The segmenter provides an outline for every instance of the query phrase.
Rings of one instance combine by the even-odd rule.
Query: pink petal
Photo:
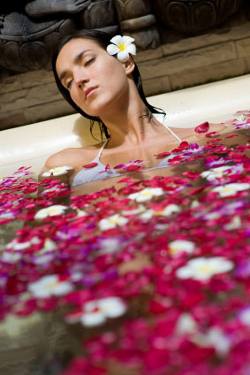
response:
[[[98,164],[96,163],[92,163],[84,165],[83,164],[83,168],[89,169],[90,168],[96,167]]]
[[[200,133],[204,133],[208,131],[209,129],[209,124],[207,121],[199,125],[195,128],[195,132]]]

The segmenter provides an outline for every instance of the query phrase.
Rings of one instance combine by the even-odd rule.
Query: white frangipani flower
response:
[[[227,175],[231,174],[230,171],[232,174],[242,172],[243,171],[243,167],[242,164],[237,164],[239,165],[229,166],[224,166],[213,168],[209,170],[202,172],[201,175],[203,177],[210,181],[215,180],[224,176],[225,175]]]
[[[28,289],[33,296],[37,298],[47,298],[53,295],[58,296],[64,295],[68,293],[73,290],[73,286],[70,282],[66,281],[61,281],[58,276],[59,275],[49,275],[41,278],[39,281],[29,284]]]
[[[110,237],[101,241],[101,247],[99,251],[98,250],[98,255],[100,255],[114,253],[121,249],[120,243],[118,239],[116,238],[110,238]]]
[[[166,217],[170,216],[174,213],[181,212],[180,207],[174,204],[167,205],[164,209],[157,211],[150,209],[147,210],[139,216],[141,219],[145,219],[146,220],[150,219],[154,216],[166,216]]]
[[[168,244],[169,249],[169,253],[174,256],[179,254],[185,252],[189,254],[193,253],[194,249],[195,249],[195,245],[193,242],[186,240],[175,240]]]
[[[0,260],[7,263],[17,263],[21,258],[21,254],[16,252],[9,252],[5,251],[7,252],[3,252],[1,257]]]
[[[249,326],[250,328],[250,306],[248,306],[244,308],[240,311],[239,316],[240,321],[247,326]]]
[[[121,226],[127,223],[128,221],[128,219],[124,217],[119,215],[120,214],[115,214],[107,218],[100,220],[99,225],[100,229],[102,230],[106,230],[114,228],[117,226]]]
[[[128,197],[130,199],[135,200],[138,202],[143,202],[152,199],[153,196],[159,196],[164,194],[164,192],[162,188],[146,188],[138,192],[130,194]]]
[[[108,318],[117,318],[123,315],[127,310],[127,306],[124,300],[119,297],[109,297],[101,299],[90,301],[83,305],[83,310],[79,312],[66,315],[66,321],[69,323],[74,323],[80,320],[83,325],[89,327],[100,325],[105,323]]]
[[[235,267],[233,262],[223,257],[218,256],[211,258],[201,257],[189,260],[186,265],[176,270],[176,274],[178,278],[185,279],[190,278],[203,281],[210,279],[214,275],[230,271]]]
[[[191,314],[184,312],[186,313],[181,313],[177,321],[175,329],[177,334],[182,335],[194,334],[197,330],[198,326],[196,322]]]
[[[68,207],[63,205],[54,205],[47,207],[40,210],[35,214],[34,218],[37,219],[43,219],[51,216],[62,215],[64,212]]]
[[[230,223],[227,224],[223,227],[227,230],[231,230],[238,229],[242,226],[241,218],[239,216],[235,216],[235,218],[234,216]]]
[[[50,239],[48,238],[47,237],[44,243],[43,248],[37,251],[36,254],[37,255],[39,256],[49,253],[57,248],[56,243]]]
[[[213,189],[212,188],[212,192],[218,192],[220,196],[220,197],[224,197],[236,194],[239,191],[247,190],[250,188],[250,184],[248,183],[231,183],[223,186],[219,186]]]
[[[33,245],[38,244],[42,241],[36,236],[35,236],[28,241],[22,242],[18,242],[16,238],[12,240],[9,244],[7,244],[6,248],[8,249],[12,249],[16,251],[23,250],[28,248]]]
[[[53,168],[45,172],[43,172],[42,176],[46,177],[53,176],[58,176],[62,175],[67,174],[67,173],[69,170],[73,170],[73,167],[67,166],[61,166],[59,167]]]
[[[224,333],[221,328],[215,326],[210,328],[209,328],[207,332],[205,334],[199,333],[192,338],[192,341],[196,344],[202,347],[213,347],[215,350],[218,356],[223,357],[227,355],[230,349],[231,345],[229,338]]]
[[[139,205],[137,208],[129,210],[123,210],[122,213],[123,215],[127,216],[139,214],[145,211],[146,209],[143,205]]]
[[[117,57],[120,62],[126,62],[129,58],[129,54],[136,55],[136,47],[134,43],[133,45],[134,39],[133,37],[127,36],[116,35],[109,41],[113,42],[107,46],[107,51],[110,55],[114,55],[117,54]]]

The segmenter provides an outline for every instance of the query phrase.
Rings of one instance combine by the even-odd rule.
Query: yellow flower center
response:
[[[51,283],[47,285],[47,289],[50,289],[48,290],[53,289],[58,286],[59,283],[56,281],[52,282]]]
[[[49,208],[48,213],[54,213],[58,211],[55,209],[50,209]]]
[[[150,192],[143,192],[142,195],[145,196],[149,196],[153,194]]]
[[[120,50],[123,51],[127,48],[126,47],[125,44],[120,44],[119,47]]]
[[[159,211],[156,211],[155,214],[156,215],[160,216],[161,215],[165,212],[162,210]]]
[[[203,273],[207,273],[212,271],[213,269],[214,268],[208,265],[204,265],[204,266],[199,267],[199,271]]]
[[[170,255],[171,254],[174,254],[179,252],[182,250],[180,249],[175,247],[171,247],[169,250]]]
[[[112,219],[111,218],[110,223],[114,224],[118,224],[120,220],[118,219]]]

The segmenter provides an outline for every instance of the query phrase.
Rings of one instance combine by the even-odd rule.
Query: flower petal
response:
[[[112,44],[111,44],[107,46],[107,51],[110,55],[114,55],[118,53],[120,50],[116,45]]]
[[[126,62],[129,58],[129,54],[125,49],[124,51],[120,51],[117,56],[118,60],[121,62]]]
[[[129,36],[123,36],[122,39],[123,39],[123,43],[127,46],[134,42],[134,38],[133,38]]]
[[[118,46],[119,45],[124,43],[123,37],[121,35],[117,35],[113,37],[110,41]]]
[[[103,313],[99,312],[92,312],[94,313],[90,313],[84,314],[81,318],[81,322],[84,326],[88,326],[90,327],[103,324],[106,320],[106,316]]]
[[[126,47],[127,52],[131,54],[136,55],[136,46],[133,44],[131,44]]]

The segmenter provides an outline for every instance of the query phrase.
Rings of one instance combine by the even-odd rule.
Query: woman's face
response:
[[[70,95],[72,99],[87,115],[103,117],[110,114],[121,105],[124,101],[128,92],[128,73],[124,64],[120,63],[117,59],[111,56],[93,40],[80,38],[71,40],[61,49],[56,62],[56,70],[59,78],[64,87],[69,90]]]

